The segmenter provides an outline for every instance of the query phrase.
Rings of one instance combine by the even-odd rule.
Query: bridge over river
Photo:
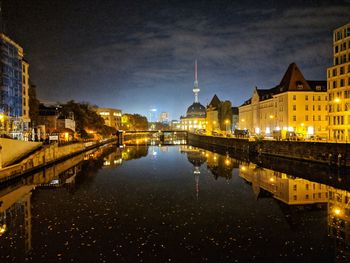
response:
[[[135,130],[131,131],[118,131],[117,135],[118,137],[118,143],[121,144],[136,145],[141,144],[154,145],[159,144],[166,145],[183,144],[187,144],[188,135],[187,131],[177,130]]]

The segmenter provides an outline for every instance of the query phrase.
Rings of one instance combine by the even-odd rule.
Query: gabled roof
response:
[[[255,89],[259,97],[259,101],[263,101],[272,98],[274,95],[289,91],[310,91],[327,92],[327,81],[312,81],[306,80],[298,67],[295,63],[291,63],[288,68],[283,77],[280,84],[270,89],[258,89],[256,86]],[[245,102],[241,106],[247,105],[251,104],[251,98]]]
[[[208,106],[209,107],[218,108],[221,102],[217,95],[215,94],[212,99]]]
[[[295,91],[299,90],[306,91],[311,91],[311,89],[308,83],[305,79],[303,75],[295,63],[291,63],[288,68],[281,81],[279,85],[283,90],[284,91]]]

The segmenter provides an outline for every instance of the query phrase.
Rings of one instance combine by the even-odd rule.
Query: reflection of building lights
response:
[[[50,184],[51,185],[58,185],[59,184],[59,180],[57,179],[55,179],[51,181]]]
[[[5,224],[4,224],[0,226],[0,236],[1,236],[5,233],[7,229],[7,225]]]
[[[152,154],[153,156],[157,156],[157,152],[155,151],[153,151]]]
[[[104,166],[109,166],[110,165],[110,161],[108,160],[107,159],[104,163]]]
[[[200,174],[200,171],[198,170],[196,170],[192,173],[196,174]]]
[[[333,211],[334,214],[338,216],[340,216],[342,213],[341,209],[337,208],[336,207]]]

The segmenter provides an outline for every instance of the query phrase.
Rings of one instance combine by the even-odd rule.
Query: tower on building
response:
[[[198,81],[198,71],[197,60],[195,60],[195,75],[194,86],[193,90],[195,98],[195,101],[194,102],[196,103],[200,102],[198,100],[198,94],[200,90],[199,88]]]

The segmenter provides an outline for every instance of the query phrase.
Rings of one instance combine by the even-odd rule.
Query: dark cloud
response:
[[[150,107],[156,107],[160,111],[169,111],[174,119],[185,113],[187,107],[193,100],[192,88],[193,84],[193,60],[199,58],[200,99],[203,104],[209,101],[215,92],[222,99],[229,99],[237,106],[250,96],[254,86],[269,88],[278,83],[290,62],[297,62],[307,79],[325,79],[325,69],[331,65],[332,30],[349,22],[350,4],[346,1],[264,1],[264,7],[253,1],[136,1],[128,2],[116,1],[68,1],[54,1],[53,5],[45,4],[40,10],[34,9],[31,5],[42,1],[29,0],[25,1],[13,0],[14,5],[8,5],[8,16],[10,33],[23,45],[30,60],[32,79],[38,84],[40,97],[54,101],[71,99],[88,101],[101,106],[118,107],[128,112],[138,112],[147,116]],[[13,16],[15,6],[23,16]]]

